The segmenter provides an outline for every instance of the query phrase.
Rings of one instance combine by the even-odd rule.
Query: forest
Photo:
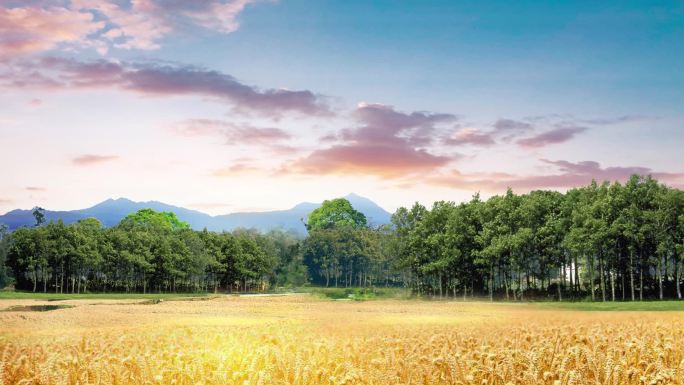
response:
[[[145,209],[129,215],[116,226],[108,228],[92,217],[67,226],[62,221],[46,223],[39,209],[34,210],[35,226],[10,231],[0,225],[0,286],[13,285],[17,290],[66,293],[105,292],[256,292],[307,286],[344,287],[404,287],[415,295],[427,297],[484,298],[492,300],[580,300],[611,301],[680,298],[684,249],[684,192],[659,183],[651,177],[634,175],[626,183],[595,183],[566,191],[534,191],[519,196],[511,191],[482,200],[476,193],[468,203],[441,201],[427,207],[417,203],[409,208],[398,208],[389,225],[369,227],[365,217],[342,198],[326,201],[306,219],[308,234],[305,239],[292,232],[277,229],[264,234],[247,228],[228,232],[194,231],[173,213]]]

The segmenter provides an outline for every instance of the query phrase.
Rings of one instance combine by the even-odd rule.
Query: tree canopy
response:
[[[189,229],[190,225],[186,222],[179,220],[174,212],[157,212],[154,210],[147,208],[130,214],[122,220],[122,225],[132,225],[130,224],[145,226],[156,227],[170,230],[185,229]]]
[[[129,215],[116,226],[107,229],[93,217],[67,226],[60,221],[17,229],[12,233],[0,227],[0,285],[14,280],[17,288],[36,291],[80,292],[91,291],[228,291],[263,290],[274,287],[312,284],[327,286],[402,286],[420,295],[459,297],[485,296],[493,299],[522,300],[531,298],[558,299],[626,300],[680,298],[684,263],[684,192],[658,183],[654,178],[635,175],[625,183],[594,183],[565,192],[535,191],[520,195],[511,190],[484,200],[477,194],[468,202],[439,201],[428,207],[418,204],[395,211],[389,226],[369,227],[364,216],[345,199],[328,200],[307,218],[308,236],[304,239],[280,230],[264,234],[243,228],[232,232],[194,231],[172,213],[160,213],[147,209]]]
[[[364,227],[368,224],[364,214],[354,209],[350,202],[344,198],[338,198],[324,201],[321,206],[311,212],[306,223],[307,230],[312,231],[344,227],[355,227],[353,228]]]

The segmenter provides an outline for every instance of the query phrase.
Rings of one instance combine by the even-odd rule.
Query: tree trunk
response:
[[[662,261],[662,257],[658,256],[657,273],[658,277],[659,293],[659,299],[662,300],[663,298],[663,282]]]
[[[503,280],[506,297],[507,302],[510,298],[509,297],[509,288],[508,279],[508,275],[506,270],[504,270],[503,275]]]
[[[494,274],[494,270],[493,265],[490,265],[489,286],[489,292],[490,302],[493,302],[493,294]]]
[[[634,251],[630,250],[630,257],[629,264],[630,262],[629,269],[630,279],[631,299],[633,301],[635,301],[635,297],[634,278],[634,273],[633,256],[633,252]]]
[[[575,254],[574,257],[574,273],[575,271],[574,277],[575,283],[574,281],[575,291],[576,297],[580,290],[580,283],[579,274],[578,259],[577,254]]]
[[[559,302],[562,302],[562,291],[561,284],[562,280],[559,280],[557,284],[558,292],[558,296]],[[560,267],[561,271],[558,273],[564,277],[563,267]]]
[[[639,291],[639,300],[642,301],[643,301],[643,259],[641,255],[640,257],[640,261],[639,278],[640,282]]]
[[[594,285],[594,269],[593,258],[587,258],[588,263],[589,261],[590,279],[589,288],[591,292],[591,300],[595,302]]]
[[[560,290],[561,292],[565,289],[566,285],[566,275],[567,267],[565,262],[563,262],[561,266],[560,277],[560,286],[561,284]],[[549,276],[548,279],[548,283],[550,286],[551,282],[551,276]],[[559,297],[560,299],[560,294]]]
[[[438,278],[439,280],[438,285],[439,283],[439,298],[442,299],[443,295],[442,281],[442,277],[441,272]]]
[[[599,255],[600,285],[602,296],[602,302],[606,302],[605,283],[605,275],[604,268],[603,257],[600,253]]]
[[[676,261],[675,268],[675,276],[676,278],[675,283],[678,299],[682,299],[681,289],[680,284],[680,273],[681,275],[680,268],[680,261]]]

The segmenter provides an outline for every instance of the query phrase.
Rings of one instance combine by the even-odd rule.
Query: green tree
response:
[[[42,225],[45,221],[44,209],[40,207],[37,206],[33,208],[32,213],[33,216],[35,220],[35,226],[37,227]]]
[[[309,231],[322,230],[346,226],[358,228],[359,227],[364,227],[368,224],[364,214],[354,209],[349,201],[344,198],[338,198],[324,201],[320,207],[314,210],[309,214],[306,226]]]
[[[158,212],[152,209],[146,208],[130,214],[121,221],[124,222],[132,222],[140,225],[161,228],[171,230],[190,228],[189,224],[178,219],[175,213],[171,212]]]

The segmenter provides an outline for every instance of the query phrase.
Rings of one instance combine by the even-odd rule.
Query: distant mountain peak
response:
[[[192,228],[200,230],[204,228],[214,231],[232,230],[239,227],[256,229],[264,232],[278,228],[286,230],[294,230],[304,235],[306,231],[301,219],[307,217],[311,211],[319,207],[321,203],[302,202],[287,210],[280,210],[261,212],[246,212],[215,216],[211,216],[201,212],[156,201],[138,202],[122,197],[108,199],[88,208],[69,211],[57,211],[45,210],[46,220],[51,221],[63,220],[66,224],[90,217],[98,218],[106,227],[114,226],[129,214],[144,208],[151,208],[157,211],[172,211],[182,220],[188,222]],[[364,213],[372,225],[389,223],[390,214],[368,198],[352,193],[345,197],[358,210]],[[32,226],[35,221],[30,210],[13,210],[0,216],[0,222],[8,225],[11,230],[24,226]]]
[[[353,192],[351,192],[344,197],[346,198],[363,198],[363,197]]]
[[[106,204],[110,204],[114,203],[121,204],[127,203],[128,204],[135,203],[135,202],[127,198],[121,197],[117,198],[110,198],[95,205],[96,206]]]

